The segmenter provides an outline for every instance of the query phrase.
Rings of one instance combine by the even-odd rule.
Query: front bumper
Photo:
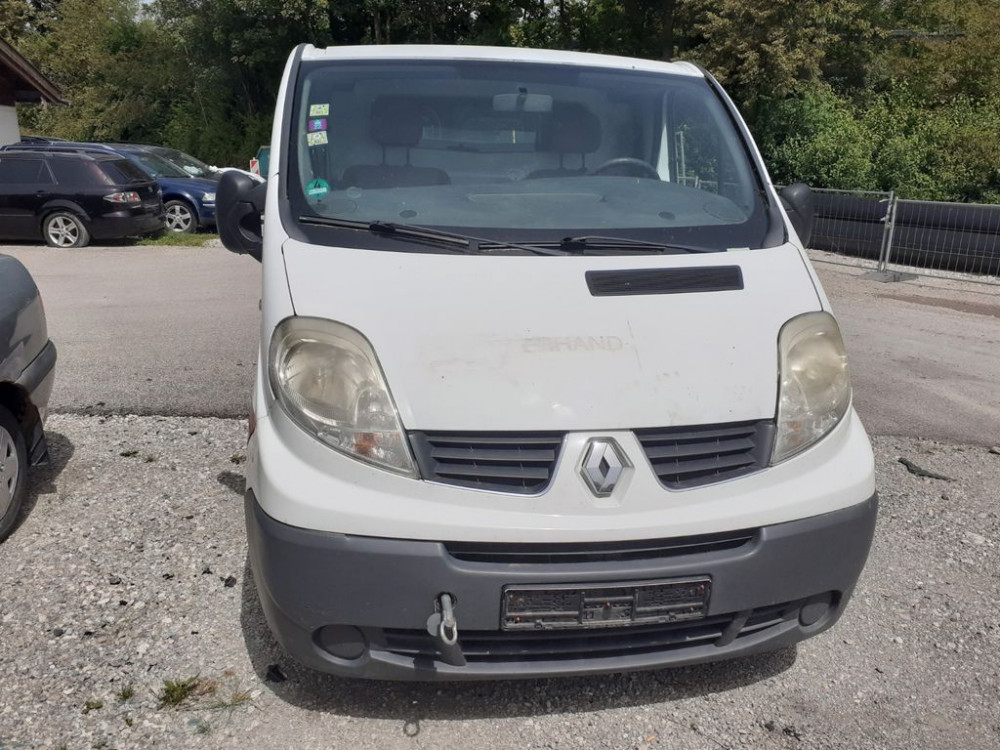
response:
[[[25,368],[16,382],[28,395],[30,406],[34,408],[34,413],[25,416],[25,422],[28,432],[27,437],[29,460],[32,465],[43,463],[47,458],[47,447],[44,435],[44,423],[47,417],[48,405],[54,383],[57,352],[54,343],[50,340],[36,357]]]
[[[788,646],[831,627],[842,614],[867,558],[875,526],[878,497],[827,514],[755,529],[749,541],[733,547],[634,560],[600,559],[600,544],[594,544],[595,558],[572,563],[470,561],[445,543],[355,536],[307,530],[285,525],[266,515],[250,489],[245,501],[251,565],[265,616],[281,645],[290,655],[311,668],[347,676],[404,680],[465,680],[596,674],[675,666],[736,657]],[[552,631],[516,633],[500,630],[502,589],[509,584],[597,584],[693,577],[710,576],[712,591],[705,620],[654,626],[621,627],[557,633]],[[447,664],[426,626],[441,592],[455,596],[460,648],[465,655],[466,666]]]
[[[201,203],[198,209],[198,221],[200,227],[212,227],[216,226],[216,204],[212,203],[211,204]]]

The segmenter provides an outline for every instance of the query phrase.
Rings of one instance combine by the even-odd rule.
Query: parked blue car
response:
[[[21,142],[1,149],[60,151],[88,151],[119,154],[132,161],[156,179],[162,191],[165,211],[165,229],[175,232],[191,232],[215,226],[216,181],[194,177],[175,165],[141,146],[129,144],[105,144],[74,142],[58,142],[44,143]]]

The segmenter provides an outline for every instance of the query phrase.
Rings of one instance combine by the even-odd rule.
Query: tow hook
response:
[[[466,661],[458,642],[458,626],[454,611],[455,601],[453,596],[448,593],[442,593],[434,601],[434,612],[429,618],[427,624],[428,631],[435,639],[441,660],[449,665],[459,667],[466,666]]]

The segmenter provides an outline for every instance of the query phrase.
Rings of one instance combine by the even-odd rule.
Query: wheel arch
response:
[[[81,206],[73,201],[65,199],[55,199],[44,204],[38,213],[38,228],[39,232],[43,231],[45,220],[54,213],[61,211],[70,211],[88,227],[92,224],[91,218]]]
[[[32,440],[37,427],[40,423],[40,415],[37,408],[32,401],[26,389],[15,383],[8,381],[0,381],[0,406],[4,407],[11,413],[18,424],[30,455],[32,448]]]

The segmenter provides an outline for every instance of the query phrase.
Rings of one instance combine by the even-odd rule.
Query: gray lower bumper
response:
[[[827,629],[841,616],[866,560],[876,524],[877,497],[838,512],[758,529],[749,541],[736,547],[650,559],[518,564],[461,560],[440,543],[337,535],[290,527],[268,517],[248,491],[245,506],[252,569],[265,615],[281,646],[298,661],[317,670],[358,677],[407,680],[457,680],[591,674],[657,668],[730,658],[785,647]],[[500,631],[502,589],[509,584],[594,584],[707,576],[713,581],[705,620],[652,627],[642,626],[555,633],[551,631],[516,633]],[[467,653],[464,667],[447,663],[426,627],[437,597],[444,591],[455,596],[460,648]]]
[[[33,413],[24,415],[24,424],[27,432],[26,438],[28,445],[29,461],[33,466],[47,462],[48,452],[44,434],[44,424],[48,410],[48,404],[53,387],[57,352],[54,343],[50,340],[36,357],[23,371],[16,384],[27,393],[30,406],[34,409]]]

